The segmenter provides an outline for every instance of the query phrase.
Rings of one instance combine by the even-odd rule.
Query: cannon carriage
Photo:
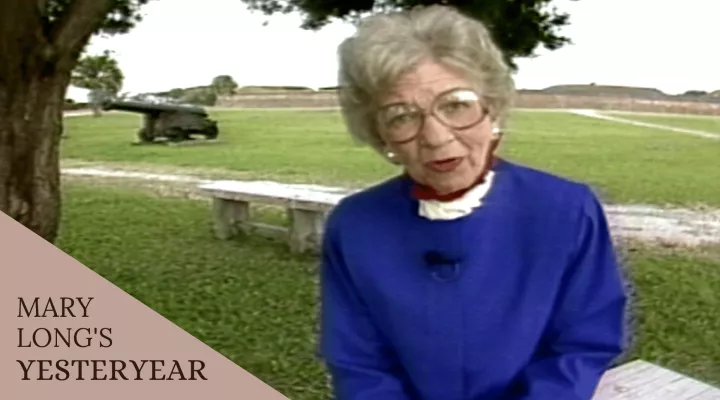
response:
[[[200,135],[208,139],[216,139],[219,134],[217,121],[212,120],[205,109],[195,105],[155,103],[132,100],[109,100],[102,103],[103,110],[116,110],[144,114],[144,123],[137,133],[137,137],[141,143],[152,143],[158,141],[180,142],[194,139],[193,135]]]

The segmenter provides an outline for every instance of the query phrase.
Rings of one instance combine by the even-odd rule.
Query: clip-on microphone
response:
[[[423,258],[427,267],[429,268],[434,279],[443,282],[448,282],[457,278],[460,273],[460,259],[456,257],[452,257],[439,251],[432,250],[434,251],[428,251],[423,254]]]

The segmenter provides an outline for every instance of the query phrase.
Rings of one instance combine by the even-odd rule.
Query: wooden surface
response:
[[[615,368],[606,373],[599,385],[593,400],[720,400],[720,389],[662,367],[643,361],[637,360]]]

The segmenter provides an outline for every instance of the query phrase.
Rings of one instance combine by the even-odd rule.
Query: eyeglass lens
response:
[[[458,129],[467,128],[481,121],[486,111],[479,96],[473,91],[466,89],[457,89],[440,95],[433,101],[430,113],[436,117],[441,123],[451,128]],[[424,120],[425,112],[416,105],[408,103],[398,103],[383,108],[379,114],[379,121],[386,133],[392,138],[399,141],[411,139],[419,132]]]

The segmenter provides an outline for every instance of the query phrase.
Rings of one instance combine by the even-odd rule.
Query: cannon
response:
[[[200,135],[208,139],[216,139],[219,133],[217,122],[209,118],[209,115],[204,108],[198,106],[181,104],[154,103],[135,100],[121,100],[115,99],[102,102],[102,110],[116,110],[144,114],[144,124],[137,134],[139,141],[145,143],[151,143],[163,138],[167,141],[176,142],[195,139],[191,135]]]

